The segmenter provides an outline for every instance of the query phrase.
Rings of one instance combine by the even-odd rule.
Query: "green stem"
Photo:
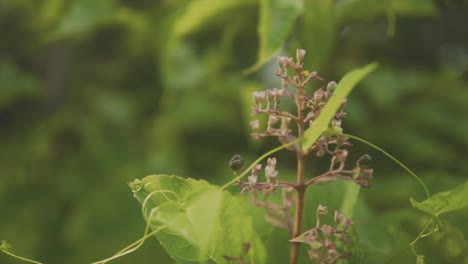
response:
[[[396,163],[406,171],[417,180],[424,190],[427,197],[428,198],[430,198],[430,193],[427,187],[421,179],[412,171],[406,166],[393,156],[381,148],[376,145],[356,136],[351,135],[347,134],[342,134],[342,135],[353,139],[368,145],[377,150],[392,160]]]
[[[138,240],[129,245],[112,256],[103,260],[91,263],[92,264],[103,264],[108,262],[112,260],[123,256],[135,251],[136,250],[143,245],[144,241],[158,232],[165,228],[165,226],[162,226],[153,231],[149,233],[148,232],[149,228],[149,224],[148,224],[145,230],[144,236]]]
[[[10,252],[2,249],[1,251],[2,251],[6,254],[18,259],[31,263],[39,264],[43,264],[43,263],[29,259],[22,257],[21,257]]]

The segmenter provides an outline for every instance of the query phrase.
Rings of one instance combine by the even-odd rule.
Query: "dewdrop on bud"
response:
[[[327,91],[331,93],[333,93],[335,90],[337,86],[337,83],[334,81],[332,81],[328,83],[327,86]]]
[[[296,50],[296,54],[297,62],[300,63],[301,63],[301,62],[304,57],[306,51],[303,49],[298,49]]]
[[[357,162],[357,166],[360,168],[367,169],[365,168],[370,168],[371,162],[372,164],[372,159],[370,155],[367,154],[360,157]]]

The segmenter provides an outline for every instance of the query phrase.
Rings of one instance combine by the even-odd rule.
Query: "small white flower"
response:
[[[257,119],[255,120],[254,120],[249,123],[252,129],[252,130],[257,131],[259,130],[260,124],[259,120]]]
[[[252,93],[254,104],[257,106],[261,109],[261,106],[265,98],[265,92],[263,91],[255,91]]]
[[[304,49],[297,49],[296,52],[296,58],[298,63],[301,63],[302,59],[303,59],[306,52]]]
[[[274,125],[278,122],[280,118],[278,116],[274,115],[270,115],[269,117],[268,124],[268,129],[272,129]]]

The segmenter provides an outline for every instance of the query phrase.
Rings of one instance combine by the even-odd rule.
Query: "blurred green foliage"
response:
[[[8,241],[19,254],[49,263],[88,263],[110,255],[141,236],[145,223],[126,183],[152,173],[167,173],[205,179],[219,185],[232,178],[227,162],[235,153],[242,153],[247,162],[277,143],[272,141],[252,142],[248,126],[251,91],[280,85],[272,74],[275,63],[267,59],[279,52],[291,55],[298,46],[307,50],[305,67],[316,70],[327,80],[338,80],[349,70],[377,60],[381,66],[362,83],[349,98],[345,132],[358,135],[385,148],[423,177],[432,193],[453,188],[463,182],[468,172],[467,154],[468,142],[468,3],[464,1],[394,0],[310,0],[285,2],[278,0],[162,0],[158,1],[94,0],[7,0],[0,3],[0,160],[0,238]],[[351,152],[356,157],[368,151],[374,158],[375,186],[361,193],[355,216],[368,264],[406,248],[429,219],[411,207],[409,196],[421,201],[424,194],[414,181],[385,157],[357,143]],[[426,255],[426,263],[467,263],[468,214],[466,210],[440,217],[446,225],[445,232],[425,239],[417,246],[418,252]],[[171,263],[170,259],[154,238],[137,252],[114,263]],[[286,177],[293,174],[293,159],[284,152],[278,154],[280,173]],[[339,189],[328,187],[307,194],[326,197],[333,204],[332,194],[339,196]],[[409,250],[395,259],[395,263],[414,263],[415,259]],[[272,236],[269,232],[267,238],[272,247],[279,247],[271,240],[284,238],[283,232]],[[242,72],[253,65],[260,71],[246,76]],[[316,172],[324,165],[312,160],[309,167]],[[19,263],[4,255],[0,255],[0,263]]]

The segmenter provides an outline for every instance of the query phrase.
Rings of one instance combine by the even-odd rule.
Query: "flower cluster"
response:
[[[252,168],[251,173],[248,177],[248,182],[244,182],[239,180],[238,184],[242,186],[242,192],[248,191],[251,193],[255,193],[259,190],[266,190],[274,192],[276,188],[280,186],[277,180],[278,171],[276,169],[276,165],[277,161],[275,157],[267,159],[267,164],[265,167],[264,172],[266,180],[265,182],[258,182],[258,177],[261,171],[262,164],[255,164]]]
[[[265,208],[265,220],[274,227],[287,230],[291,235],[291,263],[297,263],[297,257],[299,250],[299,242],[310,245],[309,255],[314,263],[334,263],[349,256],[350,252],[349,228],[354,223],[345,217],[343,213],[336,211],[333,225],[326,224],[320,225],[321,219],[329,213],[326,207],[319,205],[316,213],[317,219],[316,227],[300,235],[305,201],[304,194],[308,187],[313,184],[323,184],[340,179],[354,182],[366,188],[372,185],[373,172],[370,155],[364,155],[356,162],[357,168],[350,170],[345,168],[349,152],[347,148],[351,145],[349,138],[343,133],[342,122],[346,116],[345,107],[347,102],[345,98],[331,120],[328,128],[312,146],[307,149],[302,149],[299,143],[288,145],[287,149],[295,152],[298,163],[296,182],[278,181],[277,160],[273,157],[268,158],[264,171],[264,179],[260,180],[259,176],[262,171],[262,164],[254,164],[245,182],[238,178],[238,183],[242,188],[242,192],[248,192],[253,195],[252,204]],[[287,144],[303,138],[308,128],[313,128],[318,117],[338,87],[338,83],[331,81],[324,87],[311,91],[306,86],[313,79],[324,81],[317,73],[304,70],[302,61],[305,54],[305,50],[297,49],[295,58],[281,56],[277,57],[277,69],[273,74],[281,79],[281,88],[274,88],[262,91],[256,91],[252,93],[253,102],[252,115],[268,115],[266,124],[261,124],[260,119],[256,119],[250,122],[253,138],[257,139],[265,137],[277,137],[282,144]],[[321,174],[309,178],[305,171],[307,159],[312,154],[320,157],[328,157],[330,164],[328,170]],[[243,159],[237,154],[230,162],[230,167],[237,176],[242,172]],[[283,204],[272,204],[268,202],[269,196],[279,188],[282,190]],[[290,100],[296,107],[296,111],[290,111],[281,104],[283,100]],[[290,210],[294,205],[296,210],[293,218]],[[263,194],[263,199],[259,199],[259,193]],[[291,128],[290,123],[295,123],[295,127]]]
[[[308,250],[309,256],[313,263],[321,263],[328,264],[335,263],[337,260],[346,258],[351,252],[342,252],[347,250],[346,247],[351,245],[349,234],[350,227],[354,224],[352,220],[346,218],[344,214],[339,211],[335,211],[334,218],[334,225],[330,225],[326,224],[320,225],[320,222],[323,217],[328,214],[328,210],[326,206],[319,205],[317,209],[316,216],[317,218],[316,227],[307,231],[298,237],[290,241],[295,242],[301,242],[309,245],[310,249]],[[344,243],[336,243],[339,241]]]

